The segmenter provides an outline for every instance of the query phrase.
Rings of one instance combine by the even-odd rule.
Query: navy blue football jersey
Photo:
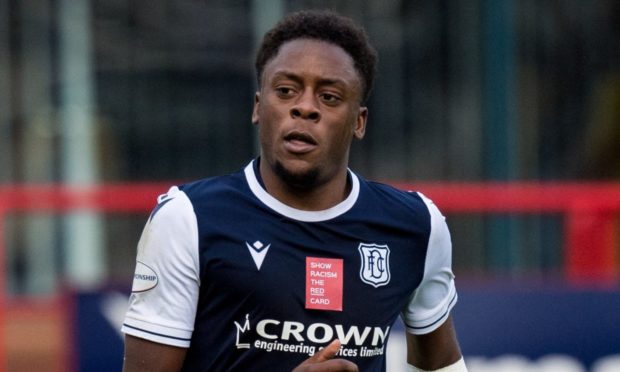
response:
[[[303,211],[285,205],[267,193],[261,182],[255,160],[239,173],[206,179],[176,187],[160,197],[145,227],[138,245],[137,261],[129,307],[122,330],[127,334],[165,344],[188,348],[184,371],[289,371],[336,338],[343,343],[338,356],[355,362],[362,371],[384,371],[387,340],[394,322],[400,314],[409,333],[424,334],[433,331],[445,321],[457,298],[451,266],[451,242],[445,219],[431,201],[419,193],[402,191],[381,183],[368,182],[349,170],[350,195],[335,207],[320,211]]]

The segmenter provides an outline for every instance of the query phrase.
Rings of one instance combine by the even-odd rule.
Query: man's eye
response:
[[[281,95],[288,95],[292,93],[293,92],[291,88],[285,87],[279,87],[275,89],[277,93],[278,93]]]
[[[339,100],[339,97],[335,95],[327,93],[323,93],[321,96],[322,100],[323,100],[326,102],[331,102],[329,103],[336,102]]]

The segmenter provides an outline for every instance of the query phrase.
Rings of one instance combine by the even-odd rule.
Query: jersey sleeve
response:
[[[158,202],[145,226],[138,244],[136,265],[129,305],[121,331],[127,334],[159,343],[181,347],[189,347],[194,325],[200,283],[198,249],[198,232],[196,216],[188,196],[176,187],[172,187],[168,192],[158,198]]]
[[[430,214],[430,224],[431,228],[425,262],[423,278],[420,284],[411,296],[409,301],[401,314],[405,325],[408,332],[414,334],[425,334],[434,331],[447,319],[452,308],[456,302],[457,296],[451,264],[452,246],[449,231],[444,217],[432,201],[420,193],[418,193],[426,205]]]

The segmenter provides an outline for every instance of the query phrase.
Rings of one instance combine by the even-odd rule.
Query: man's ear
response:
[[[355,125],[353,134],[356,139],[361,139],[364,137],[368,115],[368,111],[367,107],[359,107],[359,109]]]
[[[252,123],[256,126],[259,122],[259,113],[258,115],[260,100],[260,92],[256,92],[254,98],[254,102],[252,114]]]

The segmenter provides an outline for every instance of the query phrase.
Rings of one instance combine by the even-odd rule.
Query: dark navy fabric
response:
[[[384,371],[386,344],[376,356],[360,356],[365,350],[377,349],[376,329],[389,330],[422,279],[430,231],[430,214],[419,194],[401,191],[387,185],[366,181],[360,178],[359,198],[352,208],[338,217],[323,222],[304,222],[283,216],[267,206],[254,195],[242,171],[235,174],[197,181],[180,187],[192,202],[198,225],[201,286],[194,331],[184,367],[184,371],[289,371],[309,357],[309,353],[285,351],[265,351],[265,345],[289,344],[294,348],[327,346],[311,340],[326,335],[326,324],[335,331],[337,327],[350,335],[359,334],[357,343],[354,336],[343,348],[344,357],[358,364],[360,371]],[[344,263],[343,311],[305,310],[306,270],[306,257],[341,258]],[[390,282],[376,288],[360,279],[361,260],[358,248],[361,243],[387,245],[390,250]],[[259,271],[247,247],[257,241],[270,246]],[[263,337],[256,327],[261,323],[270,337]],[[245,348],[238,348],[239,343],[250,344]],[[250,325],[240,332],[243,325]]]

